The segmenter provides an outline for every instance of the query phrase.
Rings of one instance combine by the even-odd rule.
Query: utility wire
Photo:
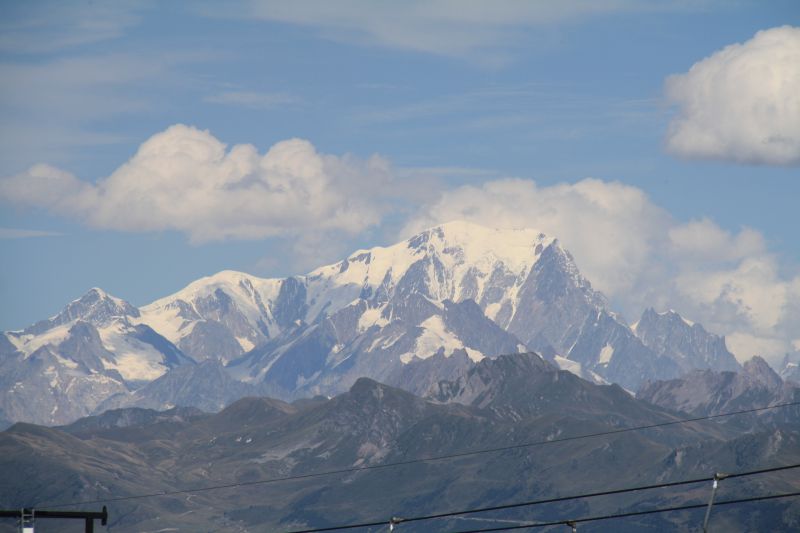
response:
[[[649,510],[594,516],[557,521],[522,524],[514,526],[508,526],[491,528],[467,530],[461,530],[453,533],[482,533],[544,527],[573,524],[595,521],[624,518],[636,516],[678,511],[698,509],[707,507],[708,503],[696,504],[653,509]],[[714,504],[715,507],[719,506],[736,504],[800,496],[800,491],[790,493],[769,495],[716,502]]]
[[[706,477],[694,479],[625,488],[598,492],[536,500],[478,508],[473,508],[459,511],[445,512],[427,515],[391,519],[397,524],[457,516],[493,511],[502,510],[581,499],[620,494],[638,491],[695,484],[712,480],[713,478]],[[289,533],[315,533],[386,525],[391,520],[385,519],[384,520],[336,526],[293,531]],[[782,466],[728,474],[727,473],[725,479],[750,476],[800,468],[800,464]]]
[[[374,470],[420,463],[444,460],[532,447],[611,435],[714,419],[775,409],[800,405],[800,401],[796,401],[768,406],[712,415],[630,427],[573,436],[550,439],[486,449],[468,451],[445,455],[425,457],[403,461],[317,472],[245,482],[240,482],[187,489],[164,491],[127,496],[104,498],[100,499],[58,503],[45,506],[49,508],[56,508],[117,502],[156,497],[169,496],[267,484],[363,471]]]

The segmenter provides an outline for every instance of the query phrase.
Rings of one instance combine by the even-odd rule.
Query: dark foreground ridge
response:
[[[800,463],[800,438],[797,420],[772,419],[748,432],[731,423],[735,417],[677,423],[691,417],[635,399],[617,386],[596,385],[559,370],[532,353],[488,359],[455,379],[438,383],[426,399],[369,379],[358,379],[349,391],[332,399],[318,398],[290,403],[264,398],[245,398],[214,415],[179,409],[167,413],[118,411],[58,429],[19,423],[0,434],[0,466],[26,476],[0,480],[0,502],[5,509],[108,500],[113,531],[136,531],[176,527],[198,532],[226,528],[241,531],[310,529],[364,521],[380,516],[412,516],[604,491],[614,487],[630,487],[708,477],[715,472],[736,472]],[[590,501],[565,501],[532,508],[508,508],[486,516],[455,516],[442,519],[436,530],[474,529],[605,514],[631,509],[687,505],[708,500],[708,485],[701,484],[668,491],[606,496]],[[741,508],[734,506],[715,516],[715,526],[728,531],[784,529],[799,517],[790,500],[774,499]],[[800,482],[788,471],[757,479],[731,479],[723,483],[719,500],[800,490]],[[616,531],[684,529],[697,523],[690,512],[635,516],[615,524]],[[406,523],[402,531],[431,531],[430,524]],[[580,530],[602,530],[603,526],[586,523]],[[159,493],[159,497],[132,499],[138,495]],[[275,478],[292,478],[279,483],[261,483]],[[421,459],[446,456],[448,460],[426,461]],[[224,485],[227,489],[193,490]],[[595,433],[596,438],[572,438]],[[494,449],[493,453],[463,453]]]

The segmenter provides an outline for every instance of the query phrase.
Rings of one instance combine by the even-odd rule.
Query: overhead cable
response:
[[[650,490],[695,484],[718,478],[719,474],[714,474],[714,476],[671,482],[616,489],[611,490],[520,502],[487,507],[473,508],[463,510],[437,513],[433,514],[390,519],[396,524],[444,518],[479,513],[554,503],[612,495],[624,494],[637,491]],[[389,520],[373,520],[366,522],[291,531],[291,533],[318,533],[378,526],[387,524]],[[724,474],[726,479],[744,477],[800,468],[800,464],[794,464],[728,474]]]
[[[126,501],[146,498],[170,496],[252,486],[313,478],[318,477],[389,468],[414,464],[446,460],[477,455],[521,449],[571,441],[608,436],[624,433],[702,421],[800,405],[800,401],[779,404],[706,416],[675,420],[639,426],[628,427],[586,434],[535,441],[499,447],[467,451],[444,455],[424,457],[402,461],[332,470],[243,482],[238,482],[186,489],[168,490],[141,494],[71,502],[61,502],[48,505],[41,504],[41,507],[56,508]]]

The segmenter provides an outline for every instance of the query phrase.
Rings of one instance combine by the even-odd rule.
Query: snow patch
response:
[[[464,347],[465,350],[469,358],[474,362],[478,362],[487,357],[483,353],[478,350],[468,347]]]
[[[76,321],[74,321],[63,325],[55,327],[39,335],[35,335],[29,334],[17,336],[12,334],[7,336],[16,347],[20,351],[25,354],[26,358],[43,346],[48,345],[56,347],[68,337],[70,329]]]
[[[442,348],[445,356],[449,356],[456,350],[464,348],[463,343],[450,331],[446,327],[441,316],[435,315],[425,320],[420,326],[424,330],[416,340],[413,352],[406,353],[400,356],[400,360],[405,364],[409,363],[414,357],[421,359],[426,359],[434,355]]]
[[[163,354],[147,343],[142,342],[128,335],[130,328],[122,323],[116,322],[108,327],[98,329],[104,347],[115,355],[114,360],[103,360],[105,369],[115,369],[122,375],[125,380],[145,380],[149,381],[158,378],[167,371],[163,363]]]
[[[358,325],[358,332],[366,331],[371,326],[375,325],[382,327],[388,324],[388,321],[382,317],[382,312],[385,306],[366,309],[359,318]]]
[[[614,348],[608,343],[601,349],[599,358],[598,363],[599,364],[607,365],[611,360],[614,353]]]
[[[244,352],[248,352],[252,350],[255,346],[255,344],[247,338],[245,337],[236,337],[236,339],[239,344],[242,348]]]
[[[559,355],[555,355],[555,362],[559,368],[559,369],[568,371],[578,376],[582,376],[582,365],[578,362],[568,359]]]

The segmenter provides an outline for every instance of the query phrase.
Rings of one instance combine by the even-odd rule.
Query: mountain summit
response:
[[[65,385],[61,379],[38,385],[52,392],[54,400],[30,411],[18,408],[10,391],[26,387],[25,369],[34,351],[55,361],[43,366],[66,369],[91,352],[91,364],[77,379],[83,383],[105,376],[117,384],[110,388],[90,387],[83,405],[170,407],[177,403],[208,407],[209,383],[225,383],[226,392],[216,402],[247,393],[261,393],[285,399],[341,393],[365,376],[423,395],[440,380],[453,379],[484,358],[533,350],[557,366],[599,383],[613,382],[634,391],[646,380],[675,378],[688,368],[730,369],[737,366],[721,339],[671,316],[667,322],[654,312],[646,312],[635,331],[611,312],[605,298],[581,274],[571,254],[555,238],[533,229],[494,229],[459,221],[430,228],[391,246],[359,250],[339,262],[315,269],[307,275],[267,280],[229,270],[195,281],[176,293],[138,309],[95,288],[50,319],[0,338],[3,409],[8,420],[25,419],[42,423],[66,422],[51,412]]]

